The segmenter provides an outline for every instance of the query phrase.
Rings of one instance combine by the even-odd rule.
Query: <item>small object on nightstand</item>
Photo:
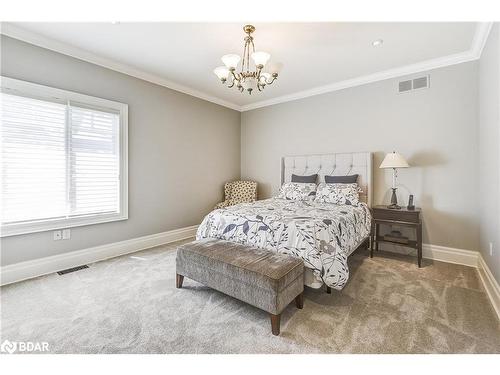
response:
[[[415,208],[411,210],[404,207],[399,210],[390,209],[386,206],[376,206],[372,208],[372,223],[371,238],[370,257],[373,257],[373,250],[378,250],[379,243],[392,243],[401,246],[410,247],[417,250],[418,267],[421,267],[422,251],[422,229],[421,208]],[[416,235],[416,240],[411,240],[402,236],[400,232],[393,230],[390,234],[383,236],[379,235],[380,229],[380,225],[390,225],[403,226],[415,229]]]
[[[392,188],[391,204],[386,208],[393,209],[402,209],[397,203],[397,199],[396,192],[397,188],[396,186],[397,172],[397,168],[408,168],[409,166],[407,162],[400,154],[394,151],[386,155],[379,168],[384,169],[393,168],[393,179]]]
[[[415,208],[415,206],[413,204],[413,195],[409,195],[409,199],[407,209],[410,210],[414,210]]]

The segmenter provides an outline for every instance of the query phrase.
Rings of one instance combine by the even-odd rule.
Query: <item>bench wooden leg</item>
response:
[[[295,298],[295,302],[296,306],[298,309],[302,309],[303,307],[303,303],[304,299],[303,297],[303,293],[301,293]]]
[[[327,286],[326,291],[327,294],[331,294],[331,287]]]
[[[274,314],[270,314],[271,321],[272,333],[273,335],[278,336],[280,333],[280,320],[281,314],[275,315]]]
[[[179,274],[176,274],[176,288],[182,288],[183,280],[184,280],[184,276]]]

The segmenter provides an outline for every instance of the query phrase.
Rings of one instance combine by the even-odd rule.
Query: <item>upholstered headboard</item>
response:
[[[291,182],[291,174],[304,175],[319,174],[318,182],[324,182],[324,175],[347,175],[358,174],[358,183],[363,191],[360,195],[361,200],[371,206],[372,202],[372,191],[373,187],[372,178],[372,153],[368,152],[360,152],[356,153],[339,153],[312,155],[292,156],[286,156],[282,158],[281,171],[281,185],[285,182]]]

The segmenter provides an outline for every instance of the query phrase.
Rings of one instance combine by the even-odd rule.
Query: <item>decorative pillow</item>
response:
[[[358,174],[353,174],[355,175],[341,176],[333,176],[325,175],[325,182],[328,183],[357,183]]]
[[[278,198],[282,199],[291,200],[313,200],[316,193],[316,189],[317,185],[314,183],[301,183],[289,182],[283,184],[281,188],[279,193]]]
[[[314,185],[317,181],[317,176],[319,175],[315,174],[306,176],[292,174],[291,181],[291,182],[300,183],[314,183]]]
[[[335,184],[320,183],[317,188],[315,202],[322,203],[331,203],[341,205],[350,205],[357,206],[359,203],[359,189],[357,183],[341,184],[343,183]]]

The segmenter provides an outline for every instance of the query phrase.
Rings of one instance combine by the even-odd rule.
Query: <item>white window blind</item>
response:
[[[1,124],[0,135],[1,211],[2,236],[108,221],[126,218],[126,201],[124,185],[122,180],[123,160],[121,129],[122,110],[102,107],[65,98],[42,99],[4,91],[0,93],[1,112],[0,116]]]
[[[74,106],[70,106],[69,149],[69,215],[80,215],[119,211],[119,163],[118,140],[118,124],[119,118],[118,114],[98,111]]]
[[[2,136],[1,140],[2,156],[2,223],[44,219],[66,216],[66,155],[65,146],[66,116],[66,105],[6,94],[2,94]]]

